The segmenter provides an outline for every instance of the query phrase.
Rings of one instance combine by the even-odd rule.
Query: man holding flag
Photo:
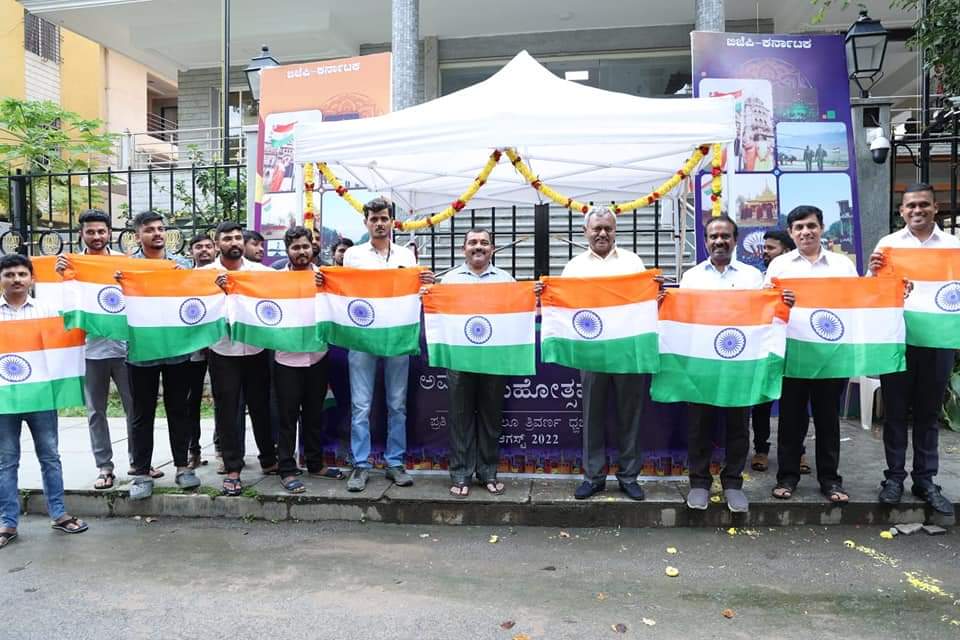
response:
[[[498,495],[504,493],[505,485],[496,479],[504,392],[503,376],[447,369],[450,402],[449,425],[450,439],[450,475],[453,483],[449,492],[460,499],[469,495],[469,481],[474,474],[491,494]],[[514,278],[507,272],[493,265],[491,261],[494,251],[494,243],[490,230],[474,228],[467,231],[463,244],[464,263],[444,275],[441,281],[445,284],[485,284],[514,282]]]
[[[621,491],[634,500],[644,500],[644,491],[637,481],[641,465],[640,444],[640,427],[644,401],[648,396],[649,376],[644,374],[612,373],[581,371],[583,399],[583,461],[584,480],[575,491],[575,499],[586,499],[606,489],[604,470],[606,459],[605,425],[607,414],[607,392],[612,385],[615,396],[619,420],[619,466],[617,477]],[[588,250],[569,261],[562,271],[561,277],[583,277],[624,275],[646,271],[642,259],[633,252],[616,246],[616,215],[608,208],[596,208],[587,213],[584,223],[584,233],[589,246]]]
[[[710,466],[713,443],[712,437],[717,417],[722,413],[725,419],[725,460],[721,475],[721,482],[729,511],[736,513],[748,512],[748,500],[742,489],[743,481],[742,473],[749,449],[748,417],[749,407],[733,407],[721,408],[692,402],[687,404],[688,426],[688,460],[690,487],[686,504],[690,509],[705,510],[709,503],[709,491],[712,481]],[[734,259],[733,254],[737,243],[738,229],[736,223],[726,215],[711,218],[704,228],[704,242],[710,257],[683,274],[679,288],[702,289],[761,289],[764,277],[758,269]]]
[[[5,408],[0,415],[0,550],[18,537],[17,528],[20,509],[17,475],[20,457],[20,434],[23,421],[30,428],[41,469],[44,493],[53,528],[70,534],[83,533],[89,526],[81,520],[66,513],[64,506],[64,492],[62,468],[58,451],[58,420],[56,407],[51,406],[44,410],[26,411],[11,407]],[[33,266],[29,259],[17,253],[0,257],[0,328],[4,321],[33,320],[58,316],[56,310],[47,308],[29,295],[33,280]],[[4,357],[4,362],[0,362],[0,376],[10,384],[22,383],[32,372],[27,362],[19,356],[13,354]],[[76,400],[82,400],[78,387]],[[54,375],[60,372],[50,371]]]
[[[98,490],[108,490],[114,488],[115,480],[112,441],[106,414],[111,380],[113,380],[126,415],[128,446],[128,455],[132,464],[133,423],[133,403],[128,371],[125,365],[127,346],[124,341],[88,335],[85,348],[85,397],[92,452],[99,472],[93,487]],[[96,209],[88,209],[79,216],[80,235],[84,246],[83,255],[123,255],[109,248],[112,230],[110,217],[104,212]],[[56,271],[61,274],[71,266],[69,256],[61,254],[57,259]]]
[[[955,350],[908,345],[906,349],[906,371],[881,375],[881,391],[886,412],[883,437],[887,466],[879,495],[881,504],[898,505],[903,494],[908,436],[908,416],[912,415],[913,458],[912,473],[912,493],[926,501],[935,512],[952,518],[955,511],[950,500],[942,495],[940,487],[934,483],[939,461],[938,450],[939,417],[945,392],[956,357]],[[869,269],[874,274],[885,266],[884,247],[931,249],[960,248],[960,240],[938,228],[936,222],[937,204],[933,186],[917,183],[909,186],[904,193],[899,212],[906,225],[903,229],[883,237],[870,257]]]
[[[399,486],[410,486],[414,482],[404,469],[404,458],[406,446],[406,401],[409,365],[409,357],[405,355],[386,357],[351,349],[348,355],[351,391],[351,447],[354,466],[347,483],[348,490],[355,492],[364,491],[369,477],[370,431],[369,417],[373,399],[378,360],[383,360],[385,390],[387,409],[386,478]],[[363,205],[364,219],[370,240],[346,250],[343,266],[359,269],[378,270],[400,268],[417,268],[416,258],[410,250],[391,241],[394,215],[390,202],[380,196]],[[421,271],[420,278],[421,284],[433,284],[435,275],[429,271]]]
[[[842,478],[838,472],[840,447],[839,404],[845,380],[841,378],[815,379],[784,377],[780,402],[780,414],[778,434],[778,463],[777,484],[773,490],[774,497],[785,500],[792,497],[800,478],[800,463],[808,420],[807,405],[812,409],[816,438],[816,469],[821,492],[834,504],[845,504],[850,500],[842,485]],[[844,255],[825,250],[820,242],[824,228],[822,211],[815,206],[801,205],[790,211],[787,218],[788,230],[798,248],[774,259],[767,269],[765,283],[771,283],[774,278],[859,277],[855,265]]]

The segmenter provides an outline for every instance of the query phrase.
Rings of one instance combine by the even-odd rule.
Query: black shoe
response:
[[[597,483],[588,480],[584,480],[577,488],[574,495],[575,499],[582,500],[589,498],[595,494],[605,490],[605,482]]]
[[[619,485],[621,491],[627,495],[630,499],[640,501],[644,500],[645,496],[642,488],[636,480],[631,482],[620,482]]]
[[[930,482],[927,482],[919,485],[915,483],[912,488],[913,495],[922,498],[935,511],[941,514],[954,516],[954,508],[952,503],[945,497],[941,494],[941,487]]]
[[[881,483],[881,490],[878,497],[880,503],[888,505],[895,505],[900,503],[904,488],[903,483],[896,480],[887,479]]]

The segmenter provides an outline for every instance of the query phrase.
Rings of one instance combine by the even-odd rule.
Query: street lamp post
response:
[[[253,57],[244,71],[251,94],[255,102],[259,103],[261,95],[261,74],[264,69],[279,66],[279,62],[270,55],[269,46],[263,45],[259,56]]]
[[[861,98],[869,98],[869,91],[882,76],[882,68],[887,44],[888,34],[878,20],[871,19],[868,15],[866,10],[861,10],[859,17],[848,30],[845,37],[845,43],[847,66],[849,78],[855,81],[861,92]]]

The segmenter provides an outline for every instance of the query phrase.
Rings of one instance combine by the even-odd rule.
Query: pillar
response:
[[[724,0],[696,0],[696,13],[695,30],[700,31],[721,32],[725,32],[725,21]]]
[[[419,60],[419,0],[392,0],[392,88],[393,110],[397,111],[417,104]]]
[[[891,164],[896,162],[895,149],[891,149],[886,162],[882,164],[875,163],[869,148],[874,136],[878,134],[878,129],[891,140],[890,108],[892,103],[883,99],[851,99],[851,121],[853,130],[856,164],[856,185],[860,218],[861,260],[864,268],[872,251],[880,237],[890,232],[890,217],[892,209],[891,194]]]

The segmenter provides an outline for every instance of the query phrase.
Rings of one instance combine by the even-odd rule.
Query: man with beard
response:
[[[741,513],[749,511],[749,503],[742,489],[743,481],[742,473],[749,448],[749,440],[747,420],[748,407],[719,407],[692,402],[687,404],[688,430],[688,459],[690,490],[687,497],[687,505],[690,509],[705,510],[709,503],[709,490],[713,481],[710,464],[713,447],[713,432],[719,416],[725,417],[725,461],[719,477],[730,512]],[[738,236],[738,227],[732,219],[725,215],[711,218],[704,227],[704,241],[709,257],[683,274],[679,288],[702,289],[760,289],[763,285],[763,277],[759,270],[733,258]]]
[[[751,421],[754,434],[754,447],[755,453],[751,462],[751,468],[756,471],[767,471],[769,462],[769,455],[770,419],[773,401],[754,406],[752,410]],[[793,241],[785,231],[778,229],[772,229],[764,232],[764,242],[762,256],[765,266],[769,266],[770,262],[776,257],[794,249],[795,245]],[[809,473],[810,469],[805,460],[805,456],[801,456],[801,473]]]
[[[189,362],[190,367],[189,391],[187,400],[191,426],[191,435],[189,449],[189,466],[194,469],[207,463],[202,457],[202,451],[200,445],[201,430],[200,425],[200,414],[203,392],[204,382],[207,370],[206,355],[208,350],[202,349],[191,354]],[[193,260],[194,268],[200,268],[212,263],[218,254],[212,239],[207,234],[201,234],[193,237],[189,242],[190,253]],[[219,455],[219,449],[215,441],[215,448]]]
[[[227,336],[209,348],[208,360],[214,404],[215,430],[222,454],[226,477],[223,482],[223,493],[234,497],[242,492],[240,473],[243,467],[243,404],[248,407],[259,454],[261,469],[266,475],[277,471],[276,449],[271,428],[269,407],[270,365],[267,353],[261,348],[234,341]],[[215,230],[220,255],[219,259],[201,268],[224,271],[266,271],[268,267],[244,257],[243,229],[238,222],[224,221]],[[226,272],[217,277],[217,284],[226,291],[227,279]]]
[[[832,504],[843,505],[849,501],[849,496],[842,486],[842,478],[838,472],[840,449],[839,402],[844,387],[845,379],[806,379],[783,377],[778,434],[778,465],[777,482],[772,494],[779,499],[791,499],[801,476],[800,462],[809,421],[807,406],[812,410],[816,439],[816,469],[821,492]],[[826,250],[820,242],[824,228],[822,211],[815,206],[801,205],[790,211],[787,218],[788,230],[797,248],[772,260],[766,272],[766,282],[770,283],[773,278],[828,277],[859,277],[856,268],[852,261],[844,255]]]
[[[328,375],[327,353],[325,349],[317,352],[287,352],[277,351],[275,355],[273,389],[278,405],[280,420],[278,431],[278,470],[281,484],[289,493],[303,493],[307,488],[297,477],[299,470],[296,458],[298,421],[304,446],[304,456],[308,473],[314,477],[336,479],[343,478],[339,469],[324,468],[322,457],[323,408]],[[289,261],[287,271],[314,271],[317,287],[323,287],[323,276],[313,263],[314,251],[311,242],[311,231],[301,226],[297,226],[285,231],[284,240]]]
[[[244,245],[244,258],[250,261],[258,263],[262,263],[264,256],[264,237],[257,231],[248,229],[242,232]]]
[[[644,500],[644,491],[637,481],[641,465],[640,428],[644,404],[649,398],[649,374],[616,374],[586,371],[581,371],[583,402],[583,460],[584,480],[575,491],[574,497],[580,501],[606,489],[606,450],[605,427],[607,420],[607,397],[612,386],[619,420],[618,429],[619,468],[616,474],[621,491],[634,500]],[[616,215],[609,208],[594,208],[585,216],[584,233],[590,249],[568,261],[562,272],[562,277],[588,277],[632,274],[646,270],[642,259],[634,253],[616,245]],[[539,282],[534,290],[539,295],[545,287]]]
[[[506,486],[497,480],[497,472],[504,391],[503,376],[447,370],[450,404],[448,420],[450,439],[450,475],[452,483],[450,492],[454,497],[463,498],[469,495],[469,484],[473,475],[490,494],[501,495]],[[490,263],[495,249],[491,232],[481,228],[467,230],[462,251],[466,261],[443,276],[442,283],[456,283],[479,284],[513,282],[514,278],[507,272]]]
[[[98,490],[113,489],[115,482],[112,441],[106,414],[111,380],[116,386],[126,417],[128,448],[128,455],[132,462],[132,452],[129,448],[133,441],[132,432],[133,402],[126,362],[127,346],[124,341],[87,335],[85,346],[86,365],[84,381],[85,397],[91,446],[99,474],[93,486]],[[112,234],[111,219],[105,212],[90,208],[79,215],[80,236],[84,245],[83,255],[123,255],[109,248]],[[55,269],[61,274],[71,266],[68,255],[59,255]]]
[[[885,410],[883,437],[887,467],[878,500],[883,504],[895,505],[900,502],[904,488],[909,417],[912,413],[913,462],[912,467],[912,493],[926,501],[935,512],[949,521],[954,518],[954,509],[950,500],[942,495],[940,487],[933,482],[938,470],[938,421],[946,388],[956,356],[955,350],[906,345],[906,371],[881,375],[881,389]],[[869,261],[870,271],[874,273],[884,266],[883,247],[930,248],[959,248],[960,240],[938,228],[936,221],[937,206],[934,188],[927,184],[920,183],[909,186],[904,193],[899,211],[906,228],[881,238]]]
[[[404,458],[406,446],[406,402],[409,362],[409,356],[379,357],[368,353],[351,350],[348,355],[351,396],[351,447],[354,466],[347,483],[347,490],[357,492],[364,490],[369,477],[370,461],[370,412],[373,399],[378,361],[383,361],[387,409],[386,478],[397,485],[405,487],[413,484],[413,480],[404,470]],[[410,250],[393,242],[391,238],[394,216],[391,204],[383,198],[376,198],[364,205],[364,219],[370,238],[369,242],[349,248],[344,257],[344,266],[363,269],[417,268],[417,261]],[[434,283],[434,273],[423,270],[420,274],[421,284]]]
[[[130,499],[143,499],[152,495],[152,479],[164,475],[151,467],[154,444],[154,426],[161,376],[163,383],[163,398],[167,419],[170,444],[176,470],[175,484],[184,489],[196,488],[201,483],[187,462],[191,430],[187,400],[189,389],[189,354],[155,361],[127,362],[133,396],[132,440],[133,462],[130,474],[135,477],[130,489]],[[165,245],[166,230],[163,216],[153,211],[144,211],[134,218],[133,224],[140,247],[131,257],[142,259],[174,260],[178,268],[191,268],[191,262],[185,258],[168,254]]]

